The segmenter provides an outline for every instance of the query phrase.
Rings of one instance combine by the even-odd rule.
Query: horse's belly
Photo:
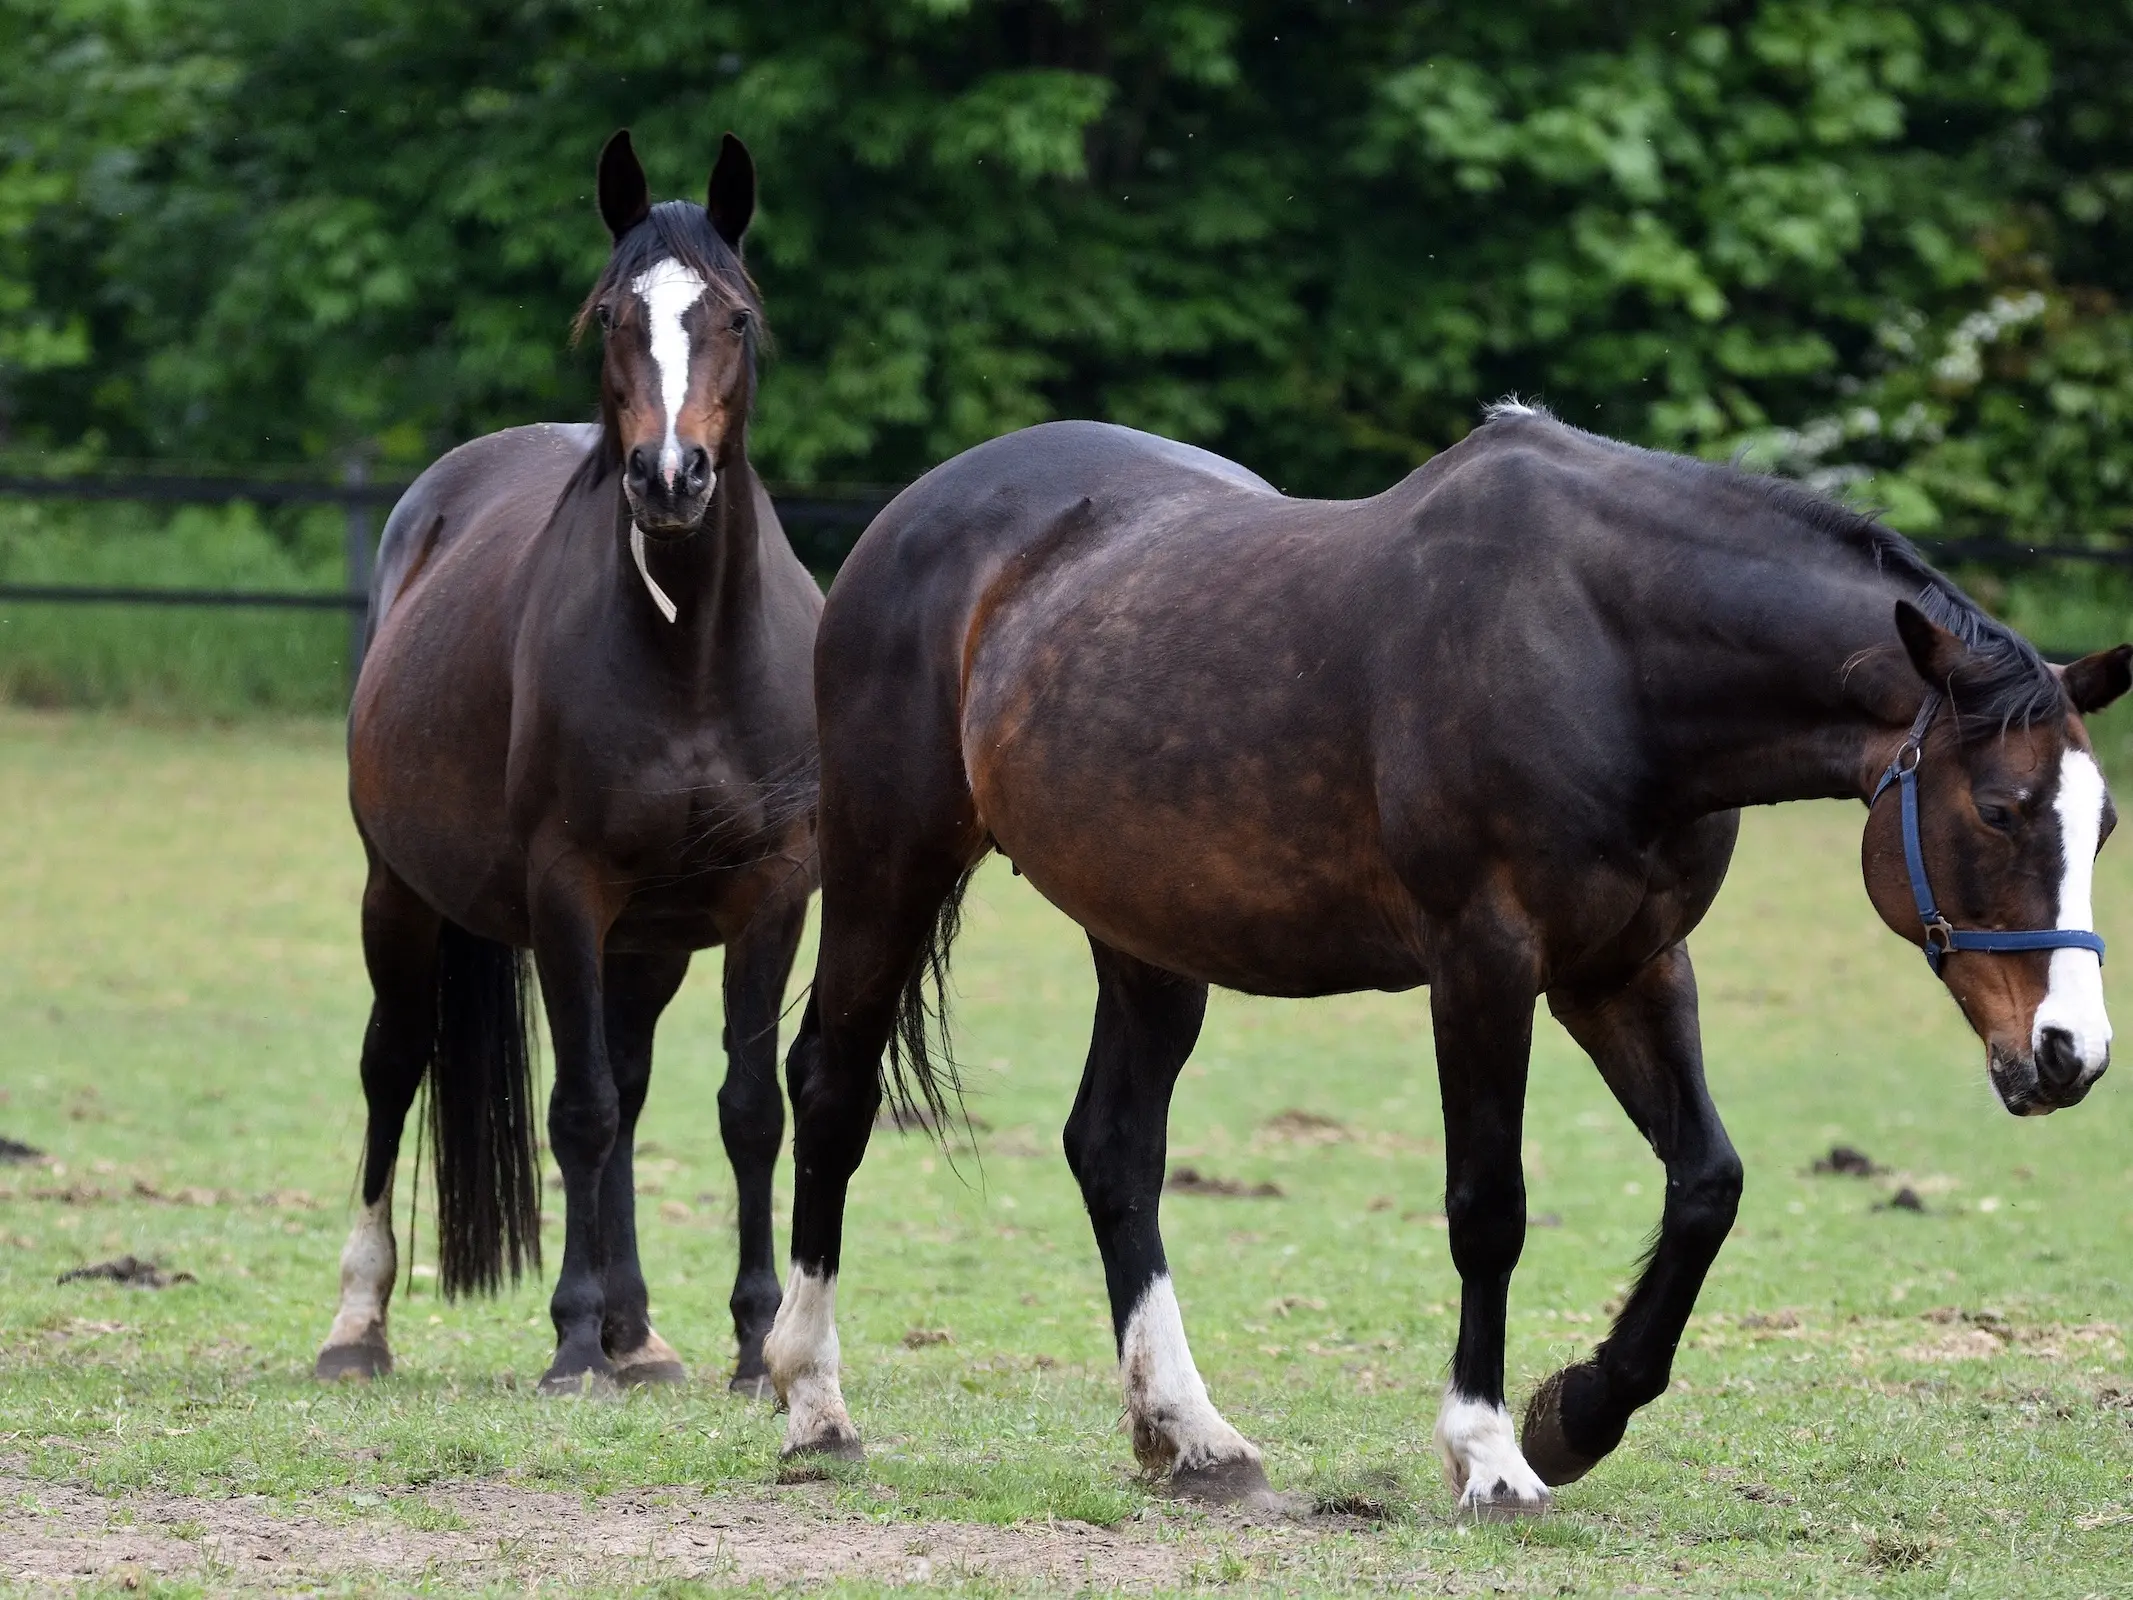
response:
[[[1270,811],[1246,800],[1226,814],[1181,810],[1151,795],[1106,804],[1076,799],[1055,785],[995,773],[977,783],[981,811],[996,843],[1040,892],[1102,942],[1169,971],[1248,993],[1297,996],[1369,989],[1406,989],[1427,981],[1414,907],[1384,861],[1367,824],[1321,796],[1284,827],[1269,825]]]

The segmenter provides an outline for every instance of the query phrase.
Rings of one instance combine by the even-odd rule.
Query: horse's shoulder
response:
[[[540,423],[509,428],[470,440],[447,452],[416,478],[391,511],[381,536],[374,570],[373,611],[380,614],[444,553],[487,524],[503,520],[529,536],[599,438],[599,427],[590,424]]]

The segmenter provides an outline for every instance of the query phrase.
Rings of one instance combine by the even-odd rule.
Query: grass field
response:
[[[0,1129],[58,1164],[0,1168],[0,1574],[53,1576],[6,1547],[165,1551],[135,1564],[85,1557],[85,1587],[216,1590],[313,1576],[342,1589],[684,1591],[839,1570],[855,1590],[949,1581],[982,1591],[1066,1581],[1235,1590],[1361,1587],[1423,1592],[2086,1595],[2133,1593],[2133,1150],[2124,1067],[2075,1112],[2019,1123],[1997,1109],[1975,1043],[1914,952],[1878,928],[1857,884],[1857,807],[1803,806],[1751,817],[1732,881],[1696,941],[1713,1089],[1749,1168],[1747,1196],[1664,1398],[1634,1422],[1626,1446],[1539,1523],[1457,1526],[1427,1446],[1457,1300],[1440,1219],[1440,1138],[1423,994],[1274,1003],[1220,995],[1178,1098],[1172,1162],[1281,1192],[1278,1198],[1169,1197],[1165,1229],[1196,1352],[1218,1404],[1266,1448],[1272,1477],[1341,1513],[1277,1528],[1170,1508],[1130,1475],[1096,1254],[1056,1142],[1085,1046],[1093,986],[1079,933],[1002,870],[980,877],[959,951],[960,1033],[980,1151],[950,1162],[915,1136],[880,1135],[855,1187],[842,1302],[847,1394],[874,1454],[828,1483],[776,1489],[779,1418],[724,1394],[732,1189],[716,1136],[716,964],[697,970],[662,1031],[640,1205],[656,1318],[704,1381],[619,1401],[541,1401],[527,1392],[550,1351],[543,1284],[493,1302],[443,1306],[420,1271],[393,1310],[400,1374],[371,1388],[318,1389],[307,1372],[329,1318],[362,1121],[353,1058],[366,999],[353,930],[359,859],[342,803],[338,728],[318,721],[203,728],[0,712]],[[1565,1036],[1539,1023],[1527,1151],[1533,1229],[1514,1291],[1509,1365],[1519,1392],[1597,1335],[1658,1213],[1661,1172]],[[54,1280],[61,1271],[129,1251],[198,1277],[160,1293]],[[2097,895],[2107,936],[2133,941],[2133,847],[2105,852]],[[1810,1175],[1833,1142],[1853,1143],[1893,1170],[1882,1180]],[[287,1532],[276,1563],[240,1556],[262,1527]],[[1900,1177],[1925,1197],[1925,1213],[1878,1209]],[[789,1541],[782,1568],[748,1542],[768,1529]],[[386,1552],[370,1579],[348,1550]]]

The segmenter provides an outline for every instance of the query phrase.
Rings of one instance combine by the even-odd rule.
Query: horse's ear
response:
[[[1933,622],[1908,600],[1898,600],[1895,606],[1896,628],[1914,669],[1931,687],[1942,688],[1949,682],[1968,654],[1967,646],[1952,632]]]
[[[2133,644],[2122,645],[2088,655],[2060,669],[2061,680],[2075,708],[2084,715],[2103,709],[2124,695],[2133,684]]]
[[[730,248],[738,252],[754,212],[756,195],[756,176],[753,161],[746,147],[738,137],[729,131],[723,137],[720,153],[708,183],[706,210],[714,229]]]
[[[597,190],[601,216],[616,242],[649,215],[649,194],[646,176],[634,151],[629,130],[616,131],[605,145],[599,161]]]

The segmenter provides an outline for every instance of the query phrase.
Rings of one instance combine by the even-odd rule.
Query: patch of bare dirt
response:
[[[1205,1196],[1222,1198],[1275,1199],[1284,1198],[1284,1190],[1268,1180],[1252,1185],[1239,1180],[1207,1174],[1194,1167],[1181,1165],[1172,1170],[1165,1185],[1166,1191],[1177,1194]]]
[[[111,1498],[80,1487],[0,1473],[0,1582],[47,1589],[92,1581],[127,1586],[150,1577],[195,1579],[212,1592],[300,1589],[332,1578],[411,1579],[486,1587],[541,1582],[568,1586],[676,1579],[803,1584],[841,1577],[910,1584],[964,1577],[1051,1588],[1169,1588],[1189,1582],[1198,1567],[1221,1556],[1279,1559],[1333,1530],[1226,1515],[1152,1511],[1112,1529],[1071,1521],[1010,1526],[880,1519],[835,1507],[828,1484],[726,1495],[680,1488],[638,1490],[597,1497],[484,1482],[322,1497],[296,1505],[255,1497],[211,1499],[142,1491]]]
[[[57,1283],[61,1285],[81,1281],[110,1281],[129,1287],[159,1290],[175,1285],[197,1283],[195,1275],[187,1271],[169,1272],[156,1263],[129,1255],[74,1269],[59,1275]]]

